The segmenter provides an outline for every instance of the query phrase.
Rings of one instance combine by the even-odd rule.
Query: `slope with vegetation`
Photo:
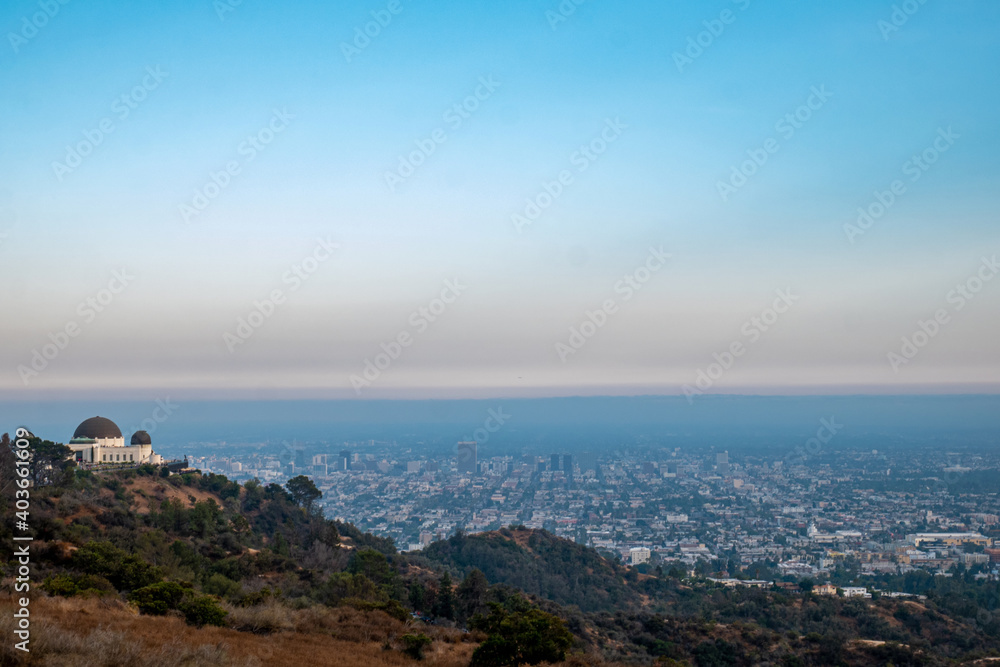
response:
[[[521,527],[476,535],[461,534],[431,545],[421,554],[398,554],[392,541],[362,532],[350,524],[325,519],[315,506],[320,493],[308,478],[296,477],[283,486],[252,481],[241,486],[220,475],[167,475],[152,466],[100,474],[76,469],[63,461],[61,446],[36,440],[32,471],[33,581],[33,652],[25,657],[8,645],[0,651],[0,664],[75,665],[189,665],[412,664],[493,666],[536,663],[720,665],[944,665],[1000,655],[994,618],[969,618],[982,608],[961,609],[955,582],[940,606],[933,596],[924,604],[891,600],[852,600],[756,589],[726,589],[705,580],[687,578],[677,567],[642,575],[575,543]],[[0,499],[4,573],[0,596],[5,630],[12,630],[14,560],[11,548],[12,487],[6,486]],[[9,439],[0,450],[0,473],[13,472]],[[988,603],[985,587],[975,599]]]

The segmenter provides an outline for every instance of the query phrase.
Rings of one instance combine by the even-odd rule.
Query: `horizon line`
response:
[[[374,389],[361,396],[349,389],[289,388],[245,388],[151,387],[130,388],[33,390],[29,392],[0,389],[0,400],[11,403],[82,402],[97,400],[128,401],[154,400],[166,397],[178,400],[219,401],[322,401],[355,402],[496,400],[531,400],[589,398],[686,398],[682,390],[676,388],[672,390],[644,385],[628,385],[617,387],[604,385],[574,388],[558,387],[473,387],[439,387]],[[1000,396],[1000,383],[937,383],[933,384],[896,384],[862,385],[857,384],[809,385],[739,386],[726,389],[714,389],[693,397],[691,403],[714,398],[884,397],[898,396],[917,397]]]

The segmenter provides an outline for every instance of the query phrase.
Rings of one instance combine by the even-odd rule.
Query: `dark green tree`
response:
[[[389,583],[395,574],[384,555],[372,549],[362,549],[355,553],[348,566],[348,571],[354,574],[362,574],[379,586]]]
[[[485,615],[489,610],[487,604],[487,596],[489,592],[489,583],[483,573],[478,569],[474,569],[466,577],[458,587],[456,597],[459,620],[467,620],[478,614]]]
[[[288,480],[285,486],[295,503],[307,511],[311,513],[315,501],[322,497],[322,493],[311,479],[303,475],[299,475]]]
[[[427,598],[428,598],[426,589],[422,583],[418,581],[414,581],[410,586],[409,591],[409,601],[412,608],[416,611],[424,611],[426,608]]]
[[[275,533],[271,548],[274,553],[284,556],[290,556],[290,547],[288,542],[280,531]]]
[[[439,582],[439,587],[433,612],[438,617],[451,620],[454,619],[454,598],[453,583],[450,574],[446,571],[442,576]]]
[[[71,482],[76,464],[71,458],[73,454],[72,450],[66,446],[32,436],[27,438],[29,445],[27,449],[29,453],[29,477],[35,487],[54,485],[63,486]],[[3,439],[4,449],[13,453],[13,460],[20,460],[18,453],[23,450],[16,447],[16,440],[11,440],[9,435],[5,434]],[[13,478],[5,478],[6,481]]]
[[[491,611],[488,617],[478,617],[473,624],[473,628],[486,632],[488,637],[473,654],[470,667],[499,667],[546,662],[560,662],[564,660],[566,652],[572,644],[573,636],[558,617],[531,606],[521,598],[513,598],[507,608],[497,603],[490,603]]]

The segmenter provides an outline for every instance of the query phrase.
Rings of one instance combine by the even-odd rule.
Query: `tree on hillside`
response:
[[[449,573],[446,571],[442,576],[439,583],[439,587],[433,612],[435,616],[451,620],[454,619],[454,600],[453,583]]]
[[[422,612],[426,609],[428,597],[427,591],[424,585],[419,580],[411,582],[409,589],[409,601],[412,608],[418,612]]]
[[[8,433],[3,433],[0,437],[0,477],[3,481],[0,484],[0,488],[6,491],[8,489],[13,488],[16,480],[16,456],[13,451],[15,446]]]
[[[523,598],[512,598],[506,606],[491,602],[491,612],[487,618],[479,617],[473,622],[472,628],[486,632],[489,637],[473,652],[471,667],[501,667],[544,662],[560,662],[564,660],[566,652],[572,645],[573,637],[560,618],[536,608],[532,608]]]
[[[285,486],[296,504],[303,508],[311,514],[314,502],[322,497],[322,493],[311,479],[303,475],[289,479]]]
[[[395,575],[386,558],[383,554],[371,549],[362,549],[356,551],[348,566],[348,571],[353,574],[362,574],[378,585],[388,584]]]
[[[457,611],[461,620],[470,619],[478,614],[485,615],[489,610],[487,604],[487,596],[489,592],[489,582],[483,573],[479,569],[475,569],[462,581],[457,590]]]
[[[64,445],[32,436],[28,438],[30,456],[29,477],[35,487],[54,485],[61,486],[70,483],[76,464],[70,458],[73,453],[71,449]],[[13,451],[15,443],[8,435],[4,434],[4,451]]]

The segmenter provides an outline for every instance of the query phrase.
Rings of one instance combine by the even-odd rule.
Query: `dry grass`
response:
[[[186,667],[190,666],[227,667],[301,666],[386,667],[420,664],[435,667],[467,667],[476,644],[461,641],[458,631],[430,627],[420,629],[437,640],[427,649],[423,663],[417,663],[396,650],[382,648],[395,646],[398,637],[412,628],[380,612],[315,607],[301,610],[276,609],[264,604],[253,611],[243,610],[234,622],[248,627],[269,628],[266,635],[218,627],[194,628],[175,616],[157,617],[140,615],[120,601],[50,598],[36,593],[32,601],[32,653],[26,658],[7,641],[0,651],[0,665],[27,665],[71,667]],[[13,598],[0,595],[0,633],[12,638]]]
[[[228,612],[227,621],[229,626],[237,630],[257,634],[270,634],[276,632],[293,630],[294,626],[292,619],[292,612],[286,607],[274,601],[252,607],[236,607],[229,605],[224,605]]]
[[[190,487],[178,488],[157,477],[136,476],[125,481],[127,490],[133,492],[133,505],[137,513],[145,514],[151,512],[151,501],[155,501],[155,507],[159,507],[160,502],[167,499],[178,500],[187,508],[193,507],[192,496],[195,502],[199,502],[211,499],[221,506],[225,503],[217,496],[208,492]]]

